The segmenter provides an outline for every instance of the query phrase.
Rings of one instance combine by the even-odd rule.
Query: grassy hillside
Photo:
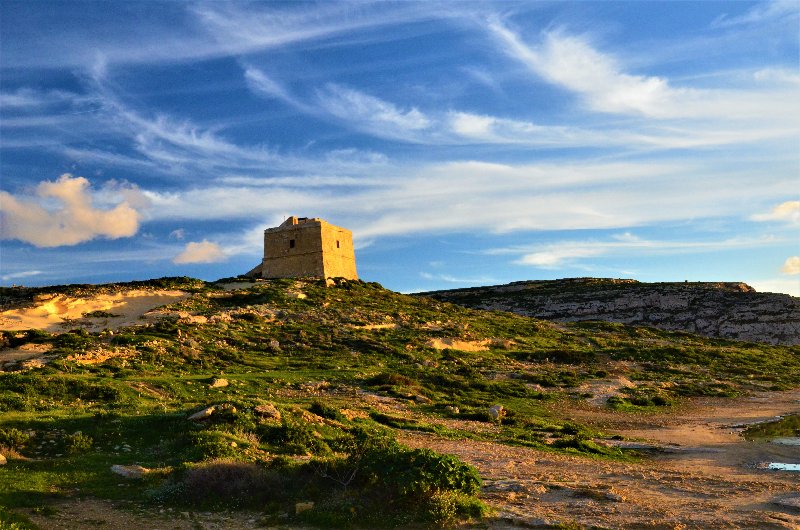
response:
[[[637,458],[602,443],[614,433],[597,432],[563,417],[561,404],[580,403],[591,397],[591,382],[623,377],[634,383],[607,402],[621,414],[658,413],[691,396],[731,396],[752,391],[800,386],[800,348],[728,341],[607,323],[558,324],[505,313],[473,310],[427,298],[400,295],[373,283],[342,281],[328,288],[323,281],[268,280],[240,289],[178,278],[117,285],[3,290],[4,307],[35,305],[37,296],[51,292],[84,297],[131,288],[178,288],[194,294],[141,325],[93,333],[77,328],[58,334],[38,330],[2,332],[0,343],[4,349],[47,348],[49,362],[41,368],[0,373],[0,451],[10,462],[0,470],[0,507],[47,510],[51,499],[89,496],[128,501],[144,507],[241,508],[258,510],[265,524],[295,520],[338,527],[353,524],[395,526],[417,521],[439,524],[484,516],[486,510],[477,497],[480,481],[475,470],[453,457],[404,447],[395,441],[396,433],[407,429],[456,438],[476,438],[611,459]],[[137,465],[147,469],[140,479],[126,479],[110,471],[113,465]],[[192,420],[188,416],[214,406],[208,418]],[[0,509],[0,521],[13,517]]]

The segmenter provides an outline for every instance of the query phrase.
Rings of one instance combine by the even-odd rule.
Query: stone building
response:
[[[310,218],[291,216],[278,227],[266,229],[264,233],[264,256],[261,264],[246,274],[251,277],[274,278],[311,277],[325,278],[340,277],[348,279],[358,279],[351,231],[331,224],[320,218]]]

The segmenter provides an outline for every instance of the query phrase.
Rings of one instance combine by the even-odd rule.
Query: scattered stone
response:
[[[126,478],[131,479],[140,479],[151,470],[138,465],[111,465],[111,471]]]
[[[445,409],[449,414],[456,415],[460,414],[460,408],[456,406],[449,405],[445,407]]]
[[[280,342],[279,341],[275,339],[271,339],[269,342],[269,346],[272,350],[276,350],[277,351],[281,350]]]
[[[305,511],[311,510],[314,506],[314,502],[297,502],[295,505],[295,514],[299,514]]]
[[[281,422],[281,413],[273,404],[269,403],[265,403],[255,406],[254,411],[260,416],[274,421]]]
[[[0,454],[0,465],[4,465],[7,464],[7,459],[4,455]]]
[[[622,502],[626,501],[626,497],[618,492],[612,488],[607,492],[605,494],[605,499],[610,501],[617,502]]]
[[[541,495],[547,492],[548,490],[546,486],[539,484],[529,488],[529,492],[534,494]]]
[[[432,400],[427,397],[423,395],[415,395],[414,397],[414,401],[418,403],[424,404],[428,404],[432,403]]]
[[[489,416],[492,420],[497,422],[501,421],[504,416],[506,415],[506,411],[502,405],[495,405],[490,408],[488,412]]]
[[[485,492],[513,492],[518,493],[527,491],[525,485],[519,482],[511,480],[497,480],[490,483],[488,481],[483,488]]]
[[[200,421],[206,419],[211,416],[214,412],[216,407],[212,405],[193,414],[189,416],[188,420],[196,421]]]
[[[229,381],[227,379],[221,378],[215,378],[217,377],[213,378],[209,386],[211,388],[219,388],[226,387],[229,385]]]

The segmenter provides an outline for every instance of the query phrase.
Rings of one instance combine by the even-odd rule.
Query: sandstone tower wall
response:
[[[316,277],[343,277],[349,279],[358,279],[356,268],[352,234],[349,230],[332,225],[319,218],[301,218],[292,216],[278,227],[266,229],[264,235],[264,255],[262,264],[247,274],[267,278]]]
[[[351,231],[346,229],[331,225],[323,221],[321,233],[321,237],[324,277],[340,277],[350,279],[358,279],[356,267],[355,257]]]

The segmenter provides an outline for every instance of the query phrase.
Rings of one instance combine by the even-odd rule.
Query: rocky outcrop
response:
[[[418,294],[478,309],[507,311],[523,315],[563,322],[596,320],[657,327],[661,329],[694,333],[710,337],[774,344],[800,345],[800,298],[774,293],[759,293],[744,283],[648,283],[624,279],[575,278],[549,281],[525,281],[502,285],[420,293]]]

